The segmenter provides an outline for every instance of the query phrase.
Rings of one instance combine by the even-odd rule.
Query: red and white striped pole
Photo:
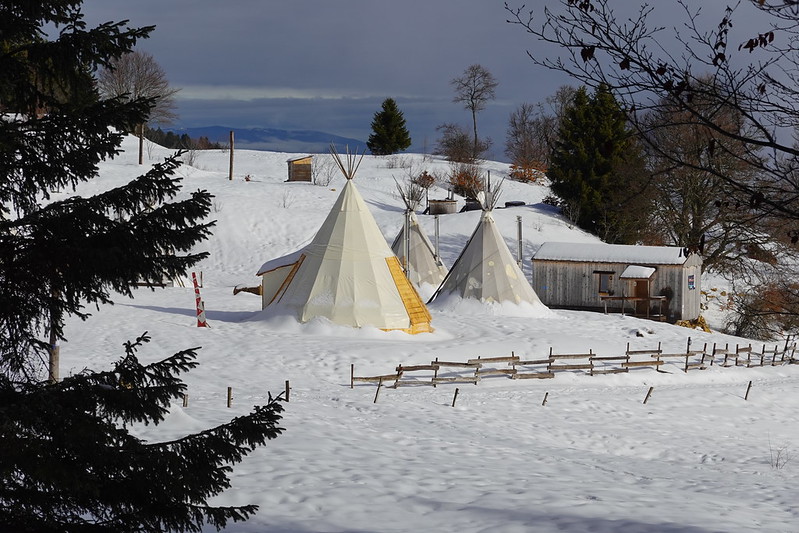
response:
[[[205,315],[204,304],[201,298],[200,293],[200,289],[197,278],[196,273],[192,272],[192,279],[195,291],[196,306],[197,318],[197,327],[210,327],[207,322]]]

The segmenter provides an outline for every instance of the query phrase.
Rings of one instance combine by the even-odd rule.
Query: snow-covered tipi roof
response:
[[[388,246],[365,202],[355,186],[353,178],[361,161],[347,152],[346,166],[335,151],[331,150],[337,163],[347,179],[346,184],[330,212],[310,244],[301,250],[283,258],[265,263],[257,274],[262,276],[262,296],[264,309],[268,308],[294,315],[303,323],[316,317],[324,317],[335,323],[354,327],[371,326],[386,330],[402,330],[410,333],[431,332],[429,312],[416,291],[404,274],[398,259]]]
[[[445,280],[433,296],[430,301],[449,294],[458,295],[465,299],[471,298],[486,302],[509,302],[517,304],[526,303],[546,309],[518,266],[496,226],[492,213],[499,195],[499,187],[492,192],[489,187],[478,195],[483,211],[478,225],[461,253],[451,268]]]
[[[448,271],[437,254],[433,245],[424,230],[420,225],[415,212],[419,204],[419,197],[412,194],[412,191],[406,191],[397,183],[398,189],[406,207],[405,214],[406,220],[391,247],[403,266],[406,266],[406,275],[417,287],[421,287],[425,284],[432,286],[431,291],[439,286],[446,276]],[[408,230],[408,241],[404,240],[406,229]],[[406,246],[408,258],[406,260]]]

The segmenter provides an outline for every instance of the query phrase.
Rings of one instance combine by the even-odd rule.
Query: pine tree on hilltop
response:
[[[127,52],[154,28],[131,29],[124,23],[106,23],[88,30],[81,16],[79,0],[10,1],[0,4],[0,443],[0,532],[88,532],[199,531],[205,523],[218,527],[251,516],[256,506],[216,507],[207,502],[229,486],[229,468],[256,447],[278,436],[281,407],[277,400],[218,427],[168,442],[150,444],[132,436],[127,429],[131,423],[159,423],[186,388],[178,375],[196,366],[196,347],[154,363],[142,365],[134,355],[148,337],[126,344],[124,357],[108,372],[85,371],[59,381],[55,345],[64,335],[64,320],[70,316],[89,318],[85,305],[111,302],[112,291],[131,296],[131,286],[140,279],[155,284],[165,277],[177,277],[208,254],[191,250],[210,235],[213,222],[207,222],[212,196],[202,189],[176,200],[181,185],[173,173],[180,163],[173,156],[127,184],[92,196],[53,200],[51,190],[68,191],[98,176],[98,163],[119,153],[125,130],[146,120],[153,100],[102,99],[94,88],[92,73]],[[57,39],[47,40],[55,28]]]
[[[367,146],[373,155],[389,155],[407,149],[411,144],[411,138],[406,128],[406,122],[395,101],[391,97],[383,100],[381,111],[375,113],[371,126],[373,133],[368,137]]]
[[[547,174],[551,181],[551,189],[562,201],[565,214],[580,227],[599,236],[608,242],[629,243],[637,241],[637,231],[642,231],[646,217],[646,183],[642,148],[627,125],[626,117],[612,94],[604,87],[600,86],[590,96],[584,87],[578,88],[565,112],[550,158],[550,166]]]

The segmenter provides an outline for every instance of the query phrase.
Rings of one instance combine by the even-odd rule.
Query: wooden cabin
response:
[[[298,181],[312,182],[312,162],[313,156],[307,156],[290,159],[287,161],[288,167],[288,182]]]
[[[574,243],[548,242],[543,244],[532,258],[532,286],[544,304],[553,308],[581,309],[609,312],[621,312],[636,316],[671,321],[696,319],[700,313],[700,285],[702,260],[698,254],[690,254],[680,247],[613,245],[601,243]]]

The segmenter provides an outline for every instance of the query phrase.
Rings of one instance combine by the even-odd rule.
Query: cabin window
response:
[[[595,271],[598,276],[599,285],[598,292],[601,295],[612,295],[613,291],[611,287],[613,279],[615,272]]]

